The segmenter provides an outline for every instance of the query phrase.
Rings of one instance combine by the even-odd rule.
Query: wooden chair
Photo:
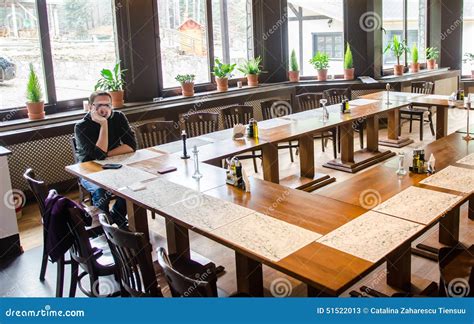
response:
[[[306,93],[295,96],[298,103],[298,107],[299,111],[305,111],[320,108],[319,102],[323,98],[321,93]],[[324,152],[327,145],[327,139],[331,139],[333,143],[334,158],[337,159],[337,129],[336,128],[317,134],[313,137],[316,139],[321,139],[322,145],[322,151]]]
[[[184,120],[184,126],[188,137],[194,137],[204,135],[213,132],[217,131],[218,127],[218,123],[219,113],[198,112],[196,113],[186,114],[183,116]]]
[[[154,121],[141,124],[135,127],[138,145],[139,149],[142,149],[159,145],[165,144],[170,142],[179,140],[179,137],[173,121]]]
[[[77,208],[71,208],[69,211],[70,216],[67,222],[70,232],[73,237],[73,244],[69,251],[71,256],[71,282],[70,297],[75,297],[77,285],[83,293],[89,297],[114,297],[120,295],[120,285],[117,281],[118,277],[118,268],[114,262],[106,241],[104,235],[95,239],[96,246],[92,246],[89,234],[86,228],[82,215],[82,211]],[[89,277],[89,290],[84,287],[81,282],[84,277]],[[104,288],[105,294],[101,294],[101,287]],[[83,271],[79,274],[79,267]]]
[[[79,198],[81,203],[86,204],[91,202],[92,200],[91,193],[86,190],[82,185],[80,179],[81,178],[77,178],[77,182],[79,190]],[[70,138],[70,143],[73,154],[74,162],[76,164],[80,162],[77,158],[77,146],[75,137],[73,136],[74,137]]]
[[[34,196],[39,208],[42,222],[47,212],[45,204],[45,201],[48,195],[48,187],[44,181],[37,179],[33,170],[30,168],[25,171],[23,176],[27,182]],[[56,297],[62,297],[63,293],[64,279],[64,271],[65,265],[70,265],[71,261],[62,258],[57,261],[57,272],[56,293]],[[44,281],[49,258],[46,250],[47,230],[43,226],[43,251],[39,277],[40,281]],[[93,222],[92,226],[88,229],[93,236],[97,236],[100,232],[97,227],[98,223],[97,221]]]
[[[420,122],[420,141],[423,141],[423,127],[424,123],[429,123],[432,136],[435,136],[435,133],[433,121],[433,112],[431,107],[428,108],[424,107],[415,107],[411,105],[406,108],[401,108],[399,111],[400,116],[400,120],[409,120],[409,132],[412,133],[412,128],[413,120]],[[411,82],[411,92],[416,93],[429,95],[434,93],[434,83],[426,81]],[[429,119],[425,119],[425,114],[427,113]],[[401,126],[399,130],[399,136],[401,132]]]
[[[281,117],[291,114],[292,112],[290,100],[269,99],[260,103],[263,117],[264,120]],[[279,143],[278,145],[278,149],[289,149],[290,157],[291,162],[295,162],[294,161],[293,149],[296,149],[296,153],[298,153],[298,142],[294,143],[294,141],[289,141],[288,145]]]
[[[334,89],[323,90],[323,98],[327,100],[329,105],[336,105],[342,103],[344,99],[351,100],[351,88],[332,88]],[[364,148],[364,128],[366,124],[365,119],[359,121],[355,121],[352,123],[352,127],[355,131],[359,133],[360,147],[361,149]],[[341,146],[338,139],[338,147]]]
[[[440,274],[440,291],[439,295],[443,297],[474,297],[474,245],[472,245],[468,248],[460,246],[456,247],[444,247],[440,249],[438,254]]]
[[[155,273],[151,256],[151,245],[146,239],[144,234],[126,231],[110,225],[105,215],[100,215],[100,222],[103,228],[113,256],[115,263],[119,269],[123,297],[131,296],[132,297],[161,297],[163,296]]]
[[[253,117],[253,107],[245,105],[237,105],[222,109],[221,110],[224,120],[224,125],[226,129],[233,128],[237,124],[244,124],[242,125],[248,124]],[[254,172],[258,173],[257,158],[262,158],[262,154],[257,154],[255,150],[251,150],[252,155],[242,155],[238,156],[238,160],[253,159]]]

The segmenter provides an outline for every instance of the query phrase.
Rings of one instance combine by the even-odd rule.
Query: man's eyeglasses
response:
[[[93,104],[93,106],[97,109],[101,108],[102,107],[111,109],[112,107],[112,105],[110,104]]]

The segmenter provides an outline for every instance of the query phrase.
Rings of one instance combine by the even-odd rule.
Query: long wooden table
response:
[[[358,203],[341,201],[338,197],[329,198],[296,190],[267,181],[251,179],[251,194],[226,185],[224,169],[201,163],[201,172],[205,175],[199,180],[192,179],[193,161],[180,159],[180,153],[165,153],[156,148],[150,148],[157,156],[131,163],[120,170],[102,171],[100,165],[92,161],[67,167],[69,172],[86,179],[126,199],[130,229],[148,234],[146,210],[150,210],[166,218],[168,251],[190,259],[189,229],[235,250],[238,289],[256,296],[263,294],[261,265],[265,264],[307,283],[309,295],[338,295],[366,274],[387,260],[389,270],[387,277],[388,283],[401,289],[410,289],[410,243],[437,222],[443,216],[435,217],[430,223],[424,224],[377,212],[369,212]],[[351,115],[331,114],[328,122],[321,126],[317,111],[312,112],[315,116],[289,123],[272,121],[278,126],[262,130],[263,138],[259,140],[247,140],[239,144],[226,140],[224,133],[207,135],[199,149],[208,160],[215,160],[259,147],[264,153],[273,152],[267,158],[266,179],[275,180],[275,170],[279,165],[274,161],[276,142],[302,138],[322,129],[347,124],[359,116],[371,119],[381,112],[397,108],[372,103],[370,107],[354,108]],[[157,175],[157,169],[172,165],[179,170],[165,175]],[[370,241],[364,242],[364,249],[354,249],[349,243],[354,239]],[[132,191],[129,186],[136,182],[142,182],[146,187],[143,191]],[[343,187],[339,193],[347,197],[353,193]],[[358,226],[367,230],[359,232],[352,230]],[[381,225],[374,224],[373,219],[383,220]],[[394,174],[394,169],[388,168],[386,175]],[[347,155],[352,146],[345,144],[346,150]],[[356,237],[350,237],[349,233],[358,233]],[[369,123],[374,123],[373,132],[376,128],[375,119]],[[458,138],[450,138],[447,145]],[[368,147],[376,147],[375,140]],[[448,213],[458,205],[443,212]],[[360,176],[370,175],[371,170]],[[394,226],[384,228],[385,223]],[[305,158],[312,159],[306,152]],[[459,204],[466,199],[463,195]],[[302,118],[298,115],[289,118]]]

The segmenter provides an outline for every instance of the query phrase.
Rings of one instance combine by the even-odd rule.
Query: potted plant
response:
[[[353,66],[353,58],[351,50],[349,43],[347,43],[346,50],[344,57],[344,79],[347,80],[353,80],[354,78],[354,72],[355,70]]]
[[[384,51],[384,53],[385,53],[390,50],[391,50],[397,60],[397,64],[395,65],[394,66],[394,75],[403,75],[403,72],[404,66],[400,64],[400,57],[404,54],[408,52],[410,51],[406,45],[406,44],[405,40],[404,40],[400,42],[397,36],[398,35],[394,35],[392,39],[387,46]]]
[[[176,75],[175,80],[179,82],[181,86],[182,90],[182,95],[186,97],[190,97],[194,96],[194,85],[195,75],[193,74],[187,74],[183,75]]]
[[[44,106],[44,102],[42,99],[43,95],[39,79],[35,71],[32,63],[29,63],[29,70],[30,68],[29,75],[27,84],[26,93],[27,102],[26,104],[28,113],[28,117],[32,120],[37,120],[45,118]]]
[[[120,66],[120,62],[117,62],[113,69],[113,70],[106,69],[102,69],[100,73],[101,77],[97,82],[95,86],[95,91],[99,90],[106,91],[111,95],[112,99],[112,104],[113,108],[118,108],[123,107],[124,103],[124,93],[123,89],[124,81],[124,74],[126,70],[121,70]]]
[[[473,78],[474,80],[474,53],[465,53],[465,59],[462,61],[465,63],[470,63],[471,65],[471,78]]]
[[[319,81],[326,81],[327,79],[327,70],[329,66],[329,56],[325,53],[319,52],[319,50],[309,62],[314,66],[314,67],[317,71]]]
[[[290,62],[290,69],[288,73],[290,82],[299,82],[300,78],[299,73],[299,67],[294,48],[291,53]]]
[[[248,83],[248,86],[258,86],[258,76],[261,72],[262,74],[261,68],[261,64],[262,60],[260,56],[259,57],[252,59],[249,60],[240,65],[238,69],[240,71],[246,75]]]
[[[420,69],[419,56],[418,48],[417,48],[416,44],[414,44],[411,50],[411,53],[412,61],[410,65],[410,71],[413,73],[419,72]]]
[[[218,58],[216,58],[212,73],[214,74],[216,78],[217,90],[220,92],[224,92],[228,90],[228,78],[232,77],[232,72],[234,71],[236,64],[225,64],[221,62]]]
[[[430,47],[426,48],[427,67],[427,69],[435,69],[436,65],[436,61],[439,57],[439,51],[437,47]]]

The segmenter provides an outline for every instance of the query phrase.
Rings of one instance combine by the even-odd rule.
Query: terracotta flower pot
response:
[[[394,75],[399,76],[403,75],[404,66],[402,65],[394,65]]]
[[[220,92],[224,92],[228,91],[228,78],[218,78],[216,77],[217,90]]]
[[[194,96],[194,82],[186,82],[182,84],[181,83],[182,91],[182,95],[186,97],[190,97]]]
[[[119,90],[117,91],[109,91],[110,96],[111,94],[112,100],[112,104],[113,108],[120,108],[124,106],[124,92],[123,90]]]
[[[419,72],[420,68],[420,63],[411,63],[410,66],[410,72],[415,73]]]
[[[299,71],[288,71],[289,81],[292,82],[299,82],[300,80],[300,78]]]
[[[435,69],[436,63],[436,59],[431,59],[427,60],[427,69],[431,69],[429,70]]]
[[[258,75],[256,74],[248,74],[247,76],[248,86],[258,86]]]
[[[327,69],[323,69],[319,70],[319,68],[317,71],[318,81],[326,81],[327,79],[327,74],[328,70]]]
[[[44,119],[45,117],[44,106],[44,102],[42,101],[40,102],[35,103],[31,102],[26,103],[28,114],[29,119],[34,120]]]
[[[344,79],[347,80],[352,80],[354,79],[354,75],[355,69],[353,68],[349,68],[351,69],[344,69]]]

